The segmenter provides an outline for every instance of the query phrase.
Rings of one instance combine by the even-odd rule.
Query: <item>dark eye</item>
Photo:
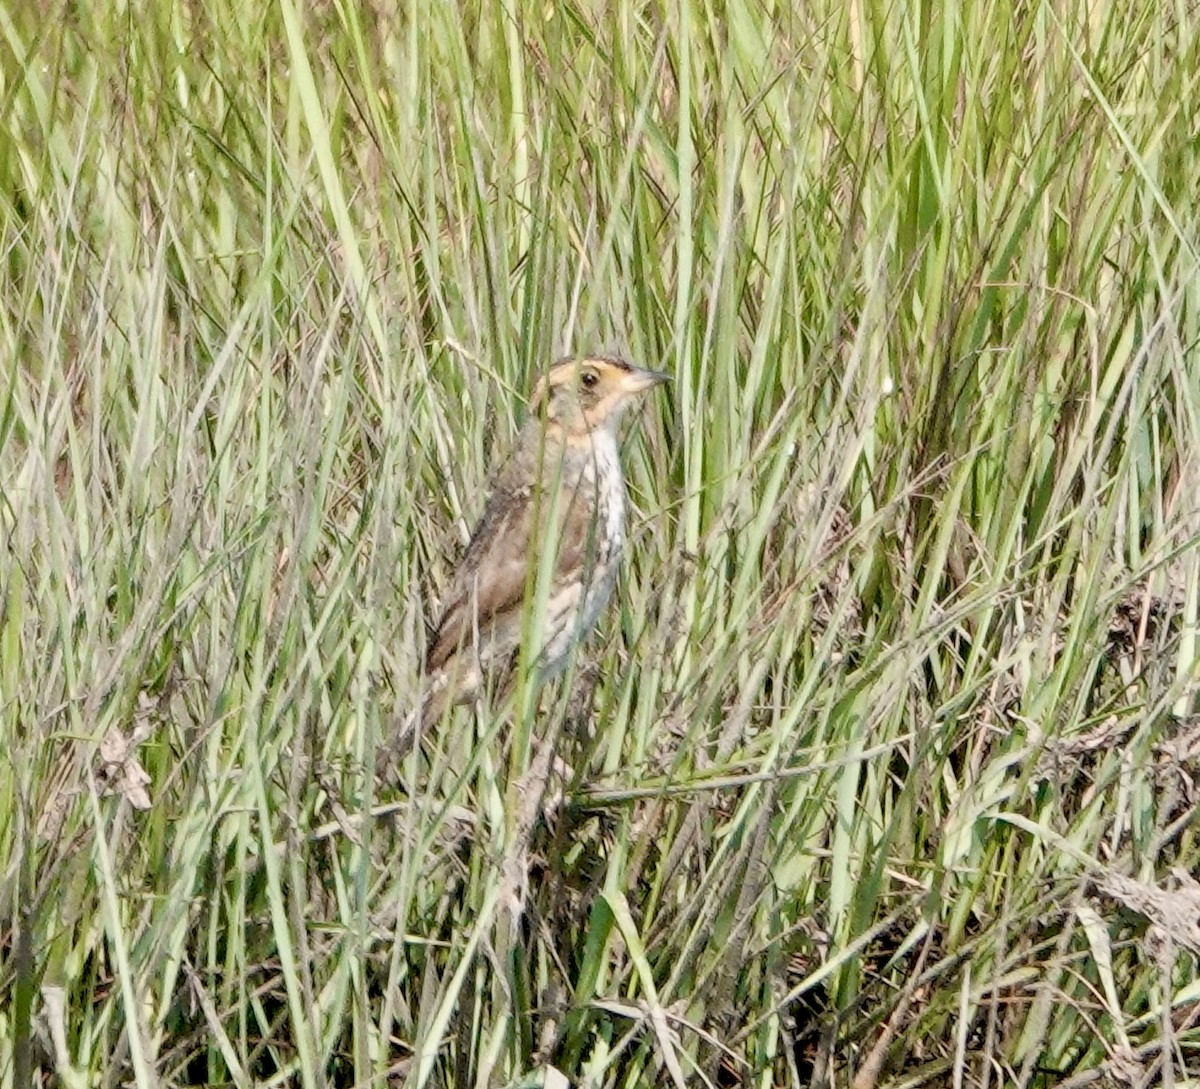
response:
[[[599,378],[595,372],[591,371],[584,371],[581,376],[580,380],[583,386],[588,389],[592,389],[597,385]]]

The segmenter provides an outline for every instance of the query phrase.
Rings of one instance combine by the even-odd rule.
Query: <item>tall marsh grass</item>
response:
[[[1200,1077],[1197,641],[1200,636],[1200,143],[1200,12],[1185,2],[657,4],[437,4],[17,3],[0,7],[0,739],[0,1086],[384,1086],[772,1086],[1185,1084]],[[635,512],[620,599],[564,684],[445,720],[394,775],[377,776],[387,738],[415,699],[426,625],[539,370],[558,354],[599,348],[673,371],[674,387],[648,404],[624,448]]]

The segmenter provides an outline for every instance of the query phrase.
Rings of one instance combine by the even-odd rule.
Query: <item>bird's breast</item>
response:
[[[546,629],[550,634],[540,658],[544,675],[556,673],[566,663],[571,647],[593,628],[614,590],[625,536],[626,496],[615,440],[604,434],[594,444],[587,457],[577,468],[577,495],[586,496],[590,510],[588,540],[581,563],[572,577],[560,580],[547,605]]]
[[[615,440],[606,435],[596,443],[588,470],[595,497],[594,547],[583,607],[583,627],[591,627],[613,590],[625,537],[626,493]]]
[[[595,467],[599,514],[603,523],[602,536],[605,541],[610,542],[610,551],[619,553],[624,543],[626,510],[626,492],[615,441],[598,444]]]

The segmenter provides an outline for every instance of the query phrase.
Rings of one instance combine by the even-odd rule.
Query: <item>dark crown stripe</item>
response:
[[[561,368],[588,362],[603,363],[625,372],[631,372],[635,369],[629,362],[617,356],[601,355],[588,355],[586,356],[569,356],[558,359],[551,367],[551,371],[555,371]]]

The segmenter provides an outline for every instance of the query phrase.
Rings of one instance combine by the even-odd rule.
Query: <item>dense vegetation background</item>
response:
[[[1197,645],[1200,602],[1199,10],[1182,0],[754,4],[276,2],[14,2],[0,7],[0,752],[0,1084],[316,1086],[683,1085],[1180,1085],[1200,1077]],[[375,776],[382,745],[413,701],[425,627],[538,372],[559,353],[611,349],[676,376],[634,425],[624,453],[636,510],[621,597],[567,683],[443,723],[394,775]]]

